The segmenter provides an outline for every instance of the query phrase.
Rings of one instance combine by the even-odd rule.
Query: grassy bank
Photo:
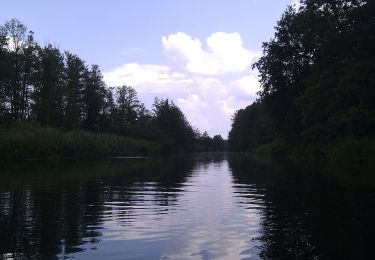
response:
[[[0,160],[33,159],[78,158],[83,159],[100,158],[118,156],[132,156],[157,155],[162,153],[162,146],[156,142],[141,140],[127,138],[110,134],[98,134],[80,130],[68,131],[64,131],[54,128],[42,127],[34,124],[26,123],[15,123],[8,127],[0,126]]]

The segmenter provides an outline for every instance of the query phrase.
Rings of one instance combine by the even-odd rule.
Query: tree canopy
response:
[[[232,150],[251,150],[261,146],[273,143],[281,143],[290,147],[303,146],[323,147],[345,138],[361,139],[366,138],[374,139],[375,119],[375,54],[374,50],[375,24],[374,20],[375,6],[374,1],[358,0],[303,0],[300,7],[289,6],[277,24],[274,38],[263,44],[263,55],[253,66],[258,70],[262,87],[258,101],[243,110],[237,111],[233,118],[232,130],[229,135],[229,143]]]

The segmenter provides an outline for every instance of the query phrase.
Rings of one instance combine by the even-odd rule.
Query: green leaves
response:
[[[285,12],[276,27],[275,37],[268,42],[263,44],[263,56],[253,66],[259,70],[262,89],[260,93],[260,100],[244,110],[238,111],[234,119],[229,141],[233,150],[251,150],[260,146],[281,141],[292,146],[318,146],[322,147],[346,137],[357,139],[366,138],[374,138],[375,120],[375,76],[374,72],[375,52],[373,47],[375,34],[375,25],[373,17],[375,10],[374,1],[340,0],[331,1],[325,0],[304,0],[299,10],[289,7]],[[260,118],[266,118],[265,111],[268,116],[268,123],[265,129],[261,127]],[[272,133],[270,138],[262,138],[262,132],[267,133],[266,128]],[[261,106],[265,110],[258,110]]]

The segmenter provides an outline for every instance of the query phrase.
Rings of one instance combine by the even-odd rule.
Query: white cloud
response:
[[[178,98],[178,103],[182,104],[184,107],[188,109],[197,111],[199,108],[206,107],[207,105],[205,102],[201,101],[199,95],[195,94],[189,94],[187,99],[182,98]]]
[[[294,0],[293,2],[292,0],[291,6],[295,8],[297,10],[299,10],[301,6],[301,4],[300,0]]]
[[[134,86],[143,84],[147,83],[158,84],[162,84],[175,83],[175,84],[192,82],[191,80],[185,77],[183,74],[171,71],[171,68],[165,66],[150,64],[127,63],[112,71],[103,74],[105,82],[109,85],[117,86],[124,85],[130,85]]]
[[[192,125],[199,128],[201,132],[206,131],[211,135],[221,134],[225,139],[230,129],[231,117],[235,111],[252,103],[257,97],[256,93],[260,90],[260,85],[255,74],[251,74],[250,64],[256,56],[255,52],[247,50],[243,47],[242,39],[238,33],[226,33],[218,32],[207,38],[207,50],[203,49],[201,41],[183,33],[178,33],[162,38],[164,50],[172,62],[170,66],[165,66],[153,64],[128,63],[104,74],[104,79],[107,84],[112,86],[127,85],[133,86],[137,91],[141,100],[150,107],[155,96],[162,98],[170,98],[176,102]]]
[[[242,92],[250,96],[255,96],[260,90],[260,84],[258,80],[255,76],[251,75],[247,75],[238,79],[233,82],[233,85],[240,89]]]
[[[210,115],[207,113],[208,107],[207,103],[202,100],[198,94],[190,94],[185,98],[178,98],[177,101],[177,105],[179,106],[186,116],[188,120],[192,125],[200,128],[201,129],[207,130],[212,128],[211,121],[208,116]]]
[[[163,48],[168,56],[179,65],[189,72],[196,74],[207,75],[222,75],[228,73],[235,73],[242,72],[249,69],[249,67],[255,58],[258,56],[256,52],[249,51],[243,47],[243,43],[241,37],[238,33],[228,33],[220,32],[214,33],[206,39],[207,50],[204,50],[201,41],[198,39],[194,39],[190,36],[181,32],[162,37]]]

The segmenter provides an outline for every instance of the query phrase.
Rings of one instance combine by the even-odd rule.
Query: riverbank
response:
[[[22,122],[24,123],[14,123],[7,127],[0,125],[0,161],[4,161],[28,159],[58,159],[62,158],[77,159],[90,159],[120,156],[141,156],[160,155],[162,152],[162,145],[157,142],[123,137],[112,134],[94,133],[81,130],[64,131],[56,128],[44,127],[34,124]]]
[[[353,173],[353,168],[362,172],[373,173],[375,168],[375,139],[366,137],[362,138],[345,137],[340,139],[335,142],[328,144],[288,144],[277,142],[261,145],[246,152],[249,154],[260,160],[265,160],[265,161],[277,158],[284,158],[292,161],[298,165],[303,166],[309,166],[313,169],[317,165],[331,171],[337,172],[338,174],[349,173]]]

